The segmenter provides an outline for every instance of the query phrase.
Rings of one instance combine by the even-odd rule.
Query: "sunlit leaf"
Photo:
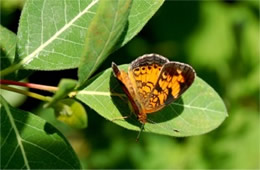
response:
[[[86,36],[86,48],[84,51],[82,61],[79,67],[78,75],[80,83],[83,84],[88,78],[96,69],[101,63],[111,52],[118,40],[126,26],[131,5],[132,0],[126,0],[122,1],[101,1],[96,14],[92,21]]]
[[[88,31],[88,28],[92,20],[96,13],[97,7],[101,0],[86,1],[82,0],[76,0],[72,1],[68,0],[53,1],[51,0],[39,1],[27,0],[24,6],[20,20],[18,31],[18,54],[20,61],[24,68],[42,70],[58,70],[78,67],[81,61],[80,60],[85,44],[85,38]],[[162,0],[152,0],[150,1],[135,1],[132,8],[129,8],[130,12],[128,20],[128,26],[124,37],[123,35],[118,43],[117,48],[125,44],[136,35],[159,8],[163,2]],[[126,1],[118,1],[122,3]],[[111,4],[114,1],[110,1]]]
[[[0,95],[1,107],[0,115],[1,121],[1,144],[0,148],[1,154],[1,161],[0,168],[3,169],[71,169],[80,169],[80,164],[72,148],[62,134],[56,129],[51,125],[42,119],[36,116],[31,113],[16,109],[8,105],[4,99]]]
[[[227,112],[224,104],[222,100],[214,90],[209,85],[199,78],[197,77],[191,87],[176,101],[159,112],[148,115],[148,123],[145,124],[145,131],[173,136],[187,136],[203,134],[217,128],[224,120],[227,116]],[[112,74],[111,69],[108,69],[102,73],[84,89],[78,93],[76,97],[93,109],[99,114],[107,119],[112,121],[117,124],[131,130],[140,130],[140,125],[133,113],[130,119],[122,119],[122,116],[129,116],[131,113],[128,106],[127,100],[119,84]],[[120,68],[126,69],[127,65]]]
[[[1,63],[1,69],[4,69],[7,65],[8,67],[8,62],[3,62],[6,60],[10,61],[9,62],[9,64],[13,62],[15,58],[16,44],[16,35],[12,32],[4,27],[0,25],[0,34],[1,34],[0,38],[1,56],[0,55]]]
[[[56,70],[68,68],[74,68],[78,66],[80,57],[84,46],[86,32],[91,21],[95,14],[97,3],[98,5],[99,0],[88,1],[78,0],[47,0],[41,1],[27,0],[23,9],[19,24],[18,35],[18,53],[22,63],[25,68],[41,70]]]
[[[120,46],[122,46],[124,45],[136,35],[144,26],[149,20],[157,11],[161,6],[163,4],[164,0],[148,0],[150,1],[142,0],[134,0],[132,4],[128,20],[128,27],[125,37],[119,37],[123,39],[124,40],[120,40],[121,44]]]
[[[80,83],[83,84],[87,79],[105,59],[110,53],[126,44],[130,40],[137,34],[160,7],[164,1],[162,0],[140,1],[133,1],[132,7],[130,1],[105,1],[101,3],[96,15],[92,22],[86,37],[86,49],[84,52],[84,56],[82,61],[78,72]]]

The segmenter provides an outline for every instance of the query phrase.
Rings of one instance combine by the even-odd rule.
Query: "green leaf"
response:
[[[85,37],[88,31],[88,27],[96,13],[97,7],[100,0],[87,1],[77,0],[71,1],[67,0],[55,1],[49,0],[39,1],[27,0],[24,6],[20,20],[18,31],[18,54],[20,61],[17,67],[23,66],[25,68],[39,70],[58,70],[78,67],[81,61],[81,57],[85,44]],[[125,31],[125,36],[121,36],[117,46],[114,49],[121,47],[125,44],[137,34],[152,16],[156,12],[163,2],[163,0],[151,0],[149,1],[134,1],[130,13],[128,20],[128,27]],[[111,3],[114,1],[108,1]],[[122,4],[125,1],[121,1]]]
[[[124,45],[129,41],[138,33],[157,11],[161,6],[163,4],[164,0],[151,0],[147,1],[143,0],[134,0],[131,7],[130,13],[128,19],[128,29],[127,29],[124,37],[119,37],[123,39],[120,40],[121,44],[118,45],[122,46]]]
[[[114,1],[107,1],[105,0],[100,2],[97,12],[94,18],[89,27],[86,38],[86,47],[83,54],[82,61],[79,67],[78,74],[80,84],[83,84],[96,69],[105,59],[112,51],[114,47],[126,26],[131,5],[132,0]]]
[[[77,81],[76,81],[72,79],[62,79],[59,84],[58,86],[58,90],[52,98],[50,102],[45,105],[45,107],[49,107],[53,105],[56,102],[66,97],[70,92],[74,90],[77,84]]]
[[[0,36],[0,57],[1,63],[0,69],[2,70],[8,67],[13,64],[15,59],[16,45],[16,36],[15,34],[4,27],[0,25]],[[3,77],[9,79],[15,76],[13,74],[5,77]],[[1,77],[2,79],[2,74]]]
[[[0,25],[0,51],[0,60],[1,60],[0,64],[0,69],[2,70],[12,65],[15,61],[16,48],[16,44],[17,38],[15,34],[9,30],[4,27]],[[27,76],[30,72],[28,71],[23,70],[15,72],[14,73],[4,77],[1,76],[1,78],[16,80],[18,80],[22,79]]]
[[[112,35],[107,30],[100,26],[105,24],[103,21],[104,19],[97,16],[94,21],[92,25],[94,29],[89,29],[88,36],[87,34],[86,50],[83,54],[87,54],[85,60],[82,64],[78,73],[80,80],[80,84],[83,84],[92,73],[107,56],[114,51],[124,45],[134,37],[144,26],[148,21],[155,13],[163,3],[165,0],[152,0],[148,1],[133,1],[130,9],[129,7],[130,12],[128,17],[128,21],[126,26],[123,24],[116,26],[120,29],[124,28],[123,33],[117,32],[115,31],[117,34],[113,36],[118,36],[120,35],[119,39],[111,37],[109,38],[114,41],[110,41],[106,48],[103,48],[103,45],[99,42],[106,39],[103,37],[108,37],[108,35]],[[100,14],[96,15],[104,15],[107,13],[118,12],[109,10],[112,8],[113,7],[105,8],[109,11],[106,11],[100,7]],[[97,56],[96,51],[100,51],[104,53],[107,51],[108,53],[104,55],[96,58],[102,58],[100,59],[96,59],[95,56]],[[110,18],[111,22],[105,22],[111,25],[106,27],[110,28],[114,21],[114,18]],[[101,30],[101,34],[94,35],[100,30]],[[110,0],[109,5],[113,5]],[[98,42],[94,45],[93,42]],[[108,47],[111,47],[110,52]],[[122,20],[123,19],[123,15],[121,15]],[[126,15],[128,11],[125,11]],[[108,3],[107,1],[103,4]],[[103,7],[108,5],[104,5]],[[105,44],[105,42],[102,43]],[[118,2],[113,2],[116,3]]]
[[[29,69],[46,70],[56,70],[74,68],[78,66],[82,52],[84,48],[85,36],[90,22],[95,14],[97,4],[99,0],[88,1],[78,0],[47,0],[41,1],[27,0],[25,4],[21,15],[18,32],[18,53],[21,60],[20,64]]]
[[[70,79],[62,79],[59,84],[58,86],[58,90],[52,98],[50,102],[44,105],[44,107],[51,107],[54,109],[56,117],[58,120],[68,125],[73,128],[86,128],[87,126],[87,114],[84,107],[83,108],[82,104],[77,101],[73,99],[65,99],[68,95],[68,94],[74,90],[77,84],[77,81]]]
[[[16,35],[12,32],[4,27],[0,25],[0,37],[1,57],[1,70],[5,68],[10,65],[11,62],[12,64],[15,58],[16,44]]]
[[[97,9],[97,5],[100,0],[86,1],[79,0],[69,1],[65,0],[59,1],[54,1],[50,0],[40,1],[27,0],[24,6],[20,20],[18,31],[18,54],[20,61],[19,65],[22,65],[24,68],[42,70],[58,70],[78,67],[81,61],[80,58],[85,45],[85,37],[87,33],[89,25],[95,15]],[[163,1],[161,0],[153,0],[149,1],[133,1],[133,8],[130,8],[130,15],[128,21],[128,29],[127,29],[124,37],[120,37],[121,47],[125,44],[137,34],[161,5]],[[114,1],[110,1],[111,4]],[[122,4],[125,1],[121,1]]]
[[[160,111],[159,112],[148,115],[148,123],[145,124],[145,131],[173,136],[188,136],[206,133],[218,127],[228,115],[224,104],[222,100],[214,90],[209,85],[199,78],[197,77],[191,87],[176,101]],[[134,115],[127,119],[118,120],[124,116],[129,116],[131,112],[128,106],[127,101],[117,80],[112,74],[111,69],[107,69],[93,80],[93,81],[89,83],[87,87],[78,93],[76,97],[93,109],[99,114],[109,120],[113,120],[114,123],[131,130],[140,130],[140,124]],[[119,67],[127,70],[127,65]]]
[[[70,99],[64,99],[55,104],[53,107],[55,111],[56,117],[58,120],[68,125],[73,128],[86,128],[87,126],[87,114],[84,107],[83,107],[81,103],[77,102],[76,100]]]
[[[80,169],[80,163],[75,154],[72,148],[68,142],[62,134],[56,129],[51,125],[42,119],[28,112],[23,111],[12,107],[8,105],[4,99],[0,95],[1,107],[0,117],[1,119],[1,144],[0,148],[1,154],[1,163],[0,168],[3,169]]]

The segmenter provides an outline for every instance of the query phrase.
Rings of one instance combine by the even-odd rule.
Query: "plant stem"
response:
[[[40,95],[36,93],[22,90],[20,89],[15,88],[4,85],[1,85],[0,83],[0,88],[3,89],[19,93],[33,98],[44,101],[49,102],[51,101],[51,97]]]
[[[13,85],[22,86],[30,88],[42,90],[52,92],[54,92],[58,90],[58,88],[53,86],[49,86],[37,84],[32,83],[18,82],[10,80],[0,80],[0,84],[4,84]]]
[[[21,63],[16,63],[18,64],[15,64],[0,71],[1,78],[2,77],[3,77],[7,75],[12,73],[20,68],[22,65]]]

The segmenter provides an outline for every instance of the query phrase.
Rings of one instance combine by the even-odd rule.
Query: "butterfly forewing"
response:
[[[168,62],[169,62],[168,59],[156,54],[149,54],[151,55],[146,55],[139,58],[133,61],[129,67],[128,74],[134,89],[138,98],[139,103],[144,107],[145,101],[147,101],[150,94],[153,90],[158,80],[159,75],[163,65]]]

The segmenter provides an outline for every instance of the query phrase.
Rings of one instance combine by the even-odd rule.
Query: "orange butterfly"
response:
[[[149,114],[160,110],[175,100],[190,87],[193,82],[195,78],[196,74],[193,68],[186,64],[177,62],[173,62],[162,56],[157,54],[147,54],[138,58],[131,63],[129,67],[127,72],[120,70],[116,64],[112,62],[112,67],[114,75],[119,81],[130,102],[137,117],[140,122],[144,125],[147,121],[147,114]]]

